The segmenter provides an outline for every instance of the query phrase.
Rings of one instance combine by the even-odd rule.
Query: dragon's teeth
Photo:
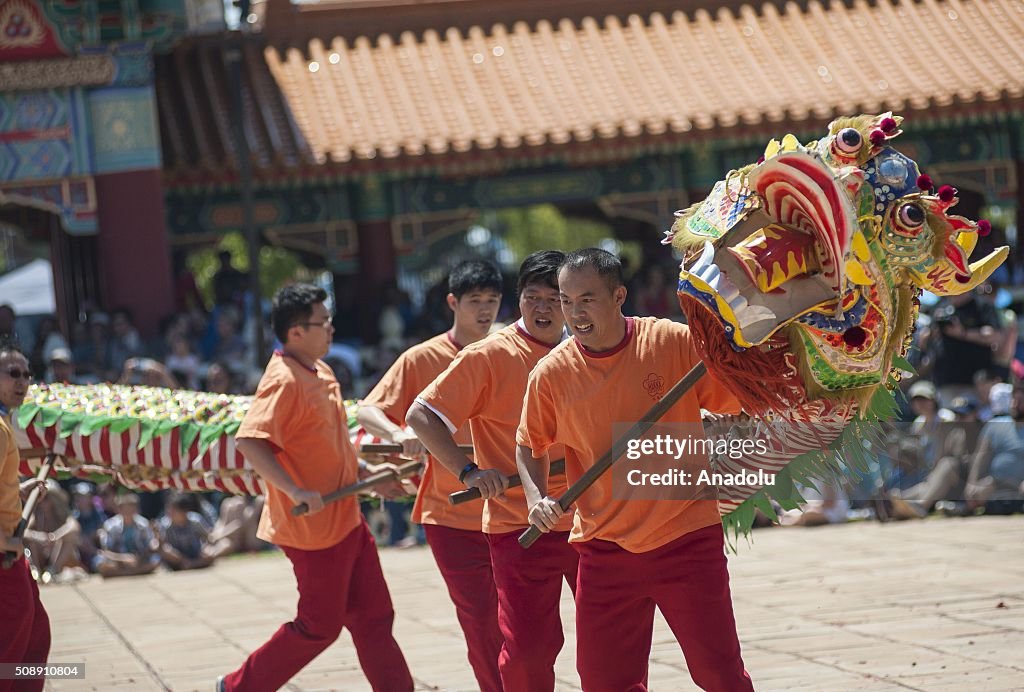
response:
[[[736,297],[739,295],[739,290],[725,274],[720,274],[719,278],[717,281],[717,290],[722,299],[729,303]]]
[[[713,264],[714,250],[713,246],[710,242],[705,241],[704,247],[700,256],[688,270],[699,277],[707,266]]]
[[[718,266],[712,263],[712,264],[703,270],[700,275],[704,281],[710,284],[711,282],[716,280],[720,273]]]

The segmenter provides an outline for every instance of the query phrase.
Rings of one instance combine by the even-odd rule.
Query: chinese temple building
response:
[[[318,256],[337,273],[354,275],[363,291],[372,292],[394,277],[398,263],[450,233],[466,230],[482,211],[546,203],[607,220],[625,237],[655,241],[675,212],[702,197],[726,171],[758,158],[767,139],[790,132],[812,140],[836,115],[893,110],[908,118],[899,146],[936,180],[956,186],[988,204],[1018,209],[1024,201],[1024,5],[1018,0],[900,0],[766,3],[618,0],[598,4],[577,0],[338,0],[331,2],[268,1],[254,4],[240,34],[189,30],[189,5],[171,0],[0,0],[0,219],[28,225],[51,238],[62,308],[73,315],[84,299],[133,307],[137,315],[163,316],[172,306],[169,247],[200,247],[243,225],[242,181],[251,178],[251,219],[266,241]],[[241,92],[241,119],[234,118],[236,89]],[[980,244],[1005,242],[996,232]]]

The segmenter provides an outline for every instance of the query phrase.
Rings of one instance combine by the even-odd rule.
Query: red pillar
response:
[[[387,220],[376,220],[372,221],[359,221],[358,226],[359,273],[363,287],[378,290],[384,282],[394,279],[396,275],[396,264],[395,251],[391,234],[391,223]]]
[[[375,342],[379,337],[377,330],[377,314],[375,309],[383,288],[387,282],[394,280],[396,276],[396,257],[391,231],[391,223],[387,220],[359,221],[357,227],[359,264],[358,271],[360,292],[363,297],[363,303],[369,307],[361,312],[360,329],[363,338],[369,342]]]
[[[98,213],[99,264],[106,308],[113,309],[124,307],[131,310],[137,327],[144,336],[156,334],[160,320],[174,311],[173,279],[167,235],[161,174],[158,169],[99,175],[95,179]]]

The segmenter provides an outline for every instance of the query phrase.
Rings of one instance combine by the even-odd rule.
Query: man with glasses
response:
[[[357,498],[350,497],[325,505],[321,496],[355,482],[363,474],[349,438],[342,392],[331,370],[322,359],[330,347],[333,329],[324,290],[304,283],[282,288],[273,299],[272,327],[282,346],[269,361],[250,408],[237,433],[237,448],[267,484],[266,498],[257,537],[280,546],[293,565],[299,593],[298,611],[294,621],[286,623],[236,671],[218,680],[217,690],[251,690],[278,689],[335,641],[344,627],[348,627],[363,671],[373,690],[412,691],[413,680],[392,631],[394,611],[371,534],[360,513]],[[297,518],[290,513],[293,505],[307,503],[310,512]],[[397,483],[377,491],[390,497],[403,491]]]
[[[11,411],[23,403],[31,381],[28,360],[18,349],[10,345],[0,344],[0,546],[3,552],[14,551],[18,557],[10,568],[0,568],[0,663],[46,664],[50,646],[50,622],[40,599],[38,587],[31,575],[28,563],[23,554],[23,541],[13,535],[22,515],[22,495],[37,483],[34,479],[19,485],[18,474],[20,456],[11,424]],[[43,690],[45,679],[19,681],[18,690]],[[0,692],[14,689],[14,680],[0,680]]]

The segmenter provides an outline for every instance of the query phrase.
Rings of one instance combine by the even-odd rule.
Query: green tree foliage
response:
[[[218,253],[224,249],[231,253],[233,266],[243,272],[249,272],[249,259],[246,241],[240,233],[232,232],[225,235],[218,245],[194,252],[189,257],[187,263],[207,304],[211,304],[213,299],[213,278],[219,267]],[[296,254],[283,248],[265,245],[259,251],[261,293],[263,297],[272,297],[275,291],[288,281],[305,278],[306,270]]]
[[[611,226],[597,221],[564,216],[555,205],[546,204],[527,207],[500,210],[495,213],[496,229],[516,256],[518,262],[533,252],[546,249],[569,251],[586,247],[600,247],[602,241],[615,238],[615,233]],[[628,257],[634,267],[639,265],[642,255],[638,244],[634,242],[619,242],[619,255]]]

